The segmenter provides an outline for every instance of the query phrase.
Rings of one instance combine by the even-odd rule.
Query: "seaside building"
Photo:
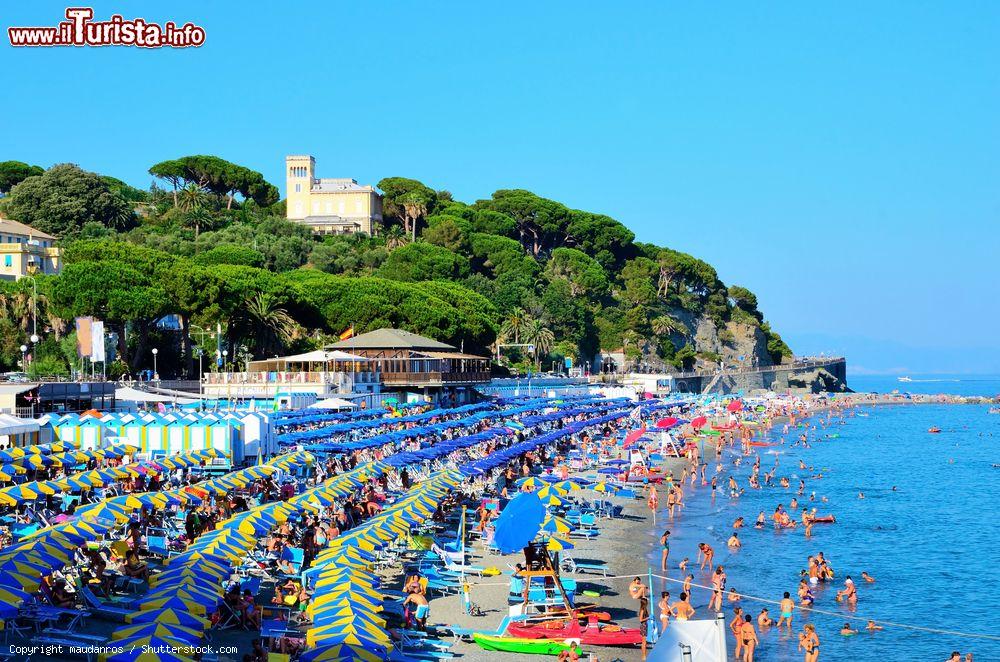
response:
[[[490,358],[462,352],[453,346],[403,330],[383,328],[346,339],[332,345],[326,349],[343,351],[362,356],[371,361],[379,375],[384,390],[397,392],[401,395],[410,394],[435,401],[456,404],[475,400],[474,386],[490,382]]]
[[[217,372],[204,374],[203,390],[204,396],[231,399],[287,397],[296,394],[310,394],[322,399],[338,397],[371,406],[380,404],[384,396],[401,400],[420,399],[455,404],[476,400],[475,387],[490,381],[490,358],[466,353],[450,345],[403,330],[384,328],[347,339],[313,352],[249,362],[245,372]]]
[[[9,280],[18,280],[23,277],[38,274],[59,274],[62,269],[61,249],[55,247],[55,237],[13,220],[0,218],[0,279]]]
[[[288,220],[309,226],[315,234],[351,234],[361,232],[371,235],[375,223],[382,221],[382,197],[372,185],[358,185],[356,180],[349,178],[315,178],[315,158],[308,155],[291,155],[286,157],[286,197],[287,205],[286,216]]]

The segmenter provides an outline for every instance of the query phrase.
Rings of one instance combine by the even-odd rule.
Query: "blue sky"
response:
[[[98,19],[117,12],[154,21],[196,22],[208,31],[205,47],[183,51],[106,48],[14,49],[0,45],[0,63],[5,71],[1,157],[47,165],[68,161],[146,187],[151,163],[190,153],[213,153],[257,169],[280,186],[285,153],[312,153],[322,177],[350,176],[368,184],[390,175],[412,176],[470,202],[500,188],[526,188],[574,207],[606,213],[626,223],[640,239],[688,251],[715,264],[724,281],[753,288],[765,313],[798,353],[846,352],[856,372],[999,372],[1000,213],[1000,4],[994,2],[766,3],[415,2],[232,3],[134,2],[94,3]],[[66,5],[35,1],[6,6],[2,25],[55,25]]]

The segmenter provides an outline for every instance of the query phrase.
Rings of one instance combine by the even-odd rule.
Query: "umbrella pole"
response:
[[[556,585],[563,599],[568,614],[574,621],[576,617],[568,596],[562,584],[558,566],[554,562],[551,554],[546,546],[544,549],[546,557],[552,570]]]

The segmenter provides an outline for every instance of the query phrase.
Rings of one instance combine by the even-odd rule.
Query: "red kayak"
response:
[[[568,624],[564,621],[550,621],[538,623],[511,623],[507,629],[507,634],[513,637],[532,639],[578,640],[584,645],[629,646],[641,644],[642,635],[639,629],[633,628],[624,628],[611,624],[600,624],[594,621],[588,622],[587,626],[582,628],[575,623]]]

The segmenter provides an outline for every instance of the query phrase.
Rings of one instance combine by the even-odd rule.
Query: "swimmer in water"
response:
[[[865,499],[865,495],[864,494],[862,491],[859,491],[858,495],[858,499]]]
[[[885,629],[883,627],[876,624],[874,620],[869,620],[866,627],[868,631],[872,632]]]
[[[755,528],[760,529],[764,528],[766,520],[764,511],[760,511],[755,524]]]
[[[802,633],[800,633],[798,642],[798,648],[805,651],[805,655],[804,662],[818,662],[820,644],[819,639],[815,631],[815,627],[811,624],[806,624]]]
[[[730,587],[729,591],[727,594],[727,602],[732,603],[738,602],[741,598],[740,594],[737,593],[733,587]]]
[[[727,542],[727,546],[733,549],[741,548],[741,543],[735,530],[732,535]]]
[[[792,626],[792,616],[795,605],[794,602],[790,597],[790,592],[784,592],[783,597],[780,603],[780,617],[777,623],[777,627],[780,628],[784,622],[786,623],[790,633]]]
[[[683,591],[681,595],[683,596],[686,594],[690,597],[690,591],[694,578],[694,574],[688,574],[685,578],[684,582],[682,586]]]
[[[740,515],[734,522],[732,526],[733,529],[738,529],[743,528],[744,524],[744,518]]]
[[[861,574],[862,579],[866,582],[869,583],[875,583],[875,578],[870,575],[865,571],[864,570]]]
[[[714,557],[714,549],[706,543],[698,543],[698,559],[700,562],[699,570],[703,570],[707,564],[710,572],[714,571],[714,565],[713,561]]]
[[[769,627],[774,624],[774,620],[769,616],[767,608],[763,608],[758,616],[757,621],[758,625],[763,628]]]
[[[852,629],[849,623],[845,623],[841,629],[840,634],[844,636],[849,636],[853,635],[858,634],[858,630]]]

